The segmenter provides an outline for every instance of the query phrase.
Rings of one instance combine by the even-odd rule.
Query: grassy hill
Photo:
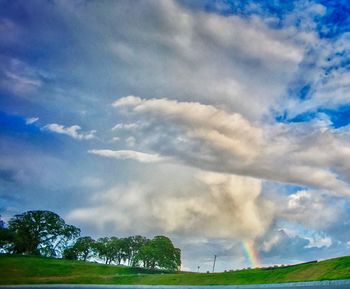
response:
[[[320,280],[350,279],[350,257],[342,257],[315,263],[301,264],[293,266],[267,269],[253,269],[222,273],[188,273],[184,272],[172,273],[161,271],[100,264],[39,257],[0,255],[0,284],[37,284],[41,283],[52,284],[65,283],[78,284],[132,284],[155,285],[216,285],[266,283]]]

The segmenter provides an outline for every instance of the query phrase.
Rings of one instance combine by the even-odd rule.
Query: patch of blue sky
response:
[[[302,100],[305,100],[309,98],[309,94],[312,88],[312,85],[309,83],[306,84],[300,87],[296,93],[298,98]]]
[[[347,0],[319,0],[318,2],[326,7],[327,7],[325,15],[322,18],[322,22],[318,23],[319,36],[326,38],[332,38],[337,36],[343,33],[350,31],[350,2]]]
[[[288,118],[286,114],[284,119],[280,118],[276,118],[277,121],[289,123],[306,122],[310,121],[318,116],[316,112],[306,112],[308,113],[303,113],[296,116],[292,118]]]
[[[350,28],[350,2],[345,0],[336,1],[322,0],[309,1],[307,4],[305,1],[281,1],[277,0],[271,1],[263,1],[241,0],[237,1],[231,0],[207,0],[205,1],[200,1],[202,4],[202,8],[206,11],[216,13],[223,15],[239,15],[242,17],[248,17],[254,15],[258,15],[264,17],[269,17],[274,19],[274,21],[268,21],[267,24],[272,28],[281,28],[286,24],[285,20],[287,15],[293,13],[298,16],[299,11],[305,4],[309,6],[312,4],[320,4],[326,8],[323,14],[314,14],[310,15],[316,25],[319,36],[323,38],[334,38],[345,32],[348,32]],[[296,27],[303,27],[304,19],[301,17],[296,17],[293,25]]]
[[[35,134],[40,132],[40,130],[37,126],[32,124],[30,125],[26,124],[26,119],[21,116],[13,115],[0,111],[0,132],[2,133],[11,132],[26,133]]]
[[[41,150],[52,150],[53,144],[56,149],[60,148],[60,141],[51,133],[42,129],[42,128],[35,123],[27,124],[26,120],[23,116],[10,114],[2,111],[0,111],[0,136],[3,138],[9,137],[24,141],[27,144],[32,144],[36,146],[40,146]]]
[[[332,74],[331,73],[334,71],[340,70],[344,71],[350,69],[350,61],[349,57],[350,55],[350,51],[348,50],[344,50],[342,51],[338,51],[335,53],[328,56],[326,60],[328,62],[322,67],[323,71],[324,78],[325,82],[327,80],[327,76]],[[349,39],[346,40],[349,41]]]
[[[299,191],[302,191],[307,189],[306,187],[298,185],[279,183],[271,181],[264,181],[262,185],[262,193],[265,194],[265,193],[268,194],[273,192],[277,192],[278,194],[285,195],[291,195]]]
[[[324,109],[320,108],[315,112],[309,112],[300,114],[292,118],[288,118],[288,116],[286,113],[278,115],[275,119],[277,122],[290,123],[307,122],[311,121],[316,118],[318,118],[319,113],[322,113],[327,115],[331,121],[332,123],[331,127],[336,129],[350,124],[350,103],[349,105],[345,105],[340,107],[336,109]]]
[[[277,0],[273,1],[261,1],[241,0],[237,1],[231,0],[217,0],[215,1],[206,1],[204,6],[207,11],[219,13],[225,15],[238,14],[242,16],[249,16],[255,14],[273,15],[282,18],[291,11],[294,10],[295,3],[299,1],[281,1]]]
[[[308,237],[312,236],[315,232],[314,230],[306,227],[302,224],[297,222],[290,222],[289,220],[281,219],[283,218],[276,220],[276,224],[278,228],[285,230],[285,232],[286,232],[291,235],[297,234],[300,236],[304,237]]]
[[[332,122],[334,128],[339,128],[350,124],[350,104],[339,107],[335,110],[327,109],[321,109],[320,112],[324,113],[329,117]]]
[[[283,123],[290,123],[307,122],[312,120],[317,117],[317,115],[318,111],[309,111],[296,115],[290,115],[288,111],[286,110],[282,110],[284,111],[275,112],[275,116],[274,118],[276,122]],[[298,95],[298,96],[301,100],[305,100],[308,96],[307,96],[310,89],[311,89],[311,85],[306,85],[301,87],[299,92],[295,92],[294,94]],[[289,95],[293,95],[291,92]]]

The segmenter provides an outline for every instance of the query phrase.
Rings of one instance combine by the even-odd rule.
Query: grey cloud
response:
[[[191,188],[187,182],[178,183],[176,187],[171,188],[166,180],[169,180],[169,172],[159,174],[163,167],[160,166],[151,178],[147,178],[142,184],[134,181],[127,187],[114,187],[107,191],[96,193],[91,200],[91,205],[73,210],[70,215],[70,219],[82,222],[93,222],[102,230],[108,224],[113,224],[116,228],[127,230],[133,224],[133,230],[147,232],[163,231],[183,236],[196,236],[240,238],[254,238],[265,233],[272,221],[274,210],[272,204],[260,197],[261,182],[251,178],[222,174],[203,172],[199,173],[197,181],[193,183],[190,178]],[[188,173],[188,169],[175,166],[176,171],[181,170]],[[180,181],[180,177],[175,177],[176,182]],[[166,177],[161,179],[154,178],[162,176]]]
[[[338,256],[342,254],[341,252],[345,249],[346,245],[338,242],[335,242],[330,238],[321,233],[322,234],[317,234],[312,237],[307,237],[300,235],[288,235],[285,230],[281,229],[281,230],[269,232],[269,235],[265,236],[265,240],[261,240],[257,244],[259,248],[259,253],[268,265],[275,264],[291,264],[315,260],[321,260]]]
[[[280,231],[270,233],[270,236],[266,236],[266,240],[261,243],[259,252],[260,256],[264,259],[267,264],[288,264],[299,263],[303,261],[312,261],[310,260],[305,260],[302,254],[306,254],[312,251],[306,247],[310,244],[310,241],[306,239],[299,236],[288,236],[284,230],[278,230]],[[313,258],[312,257],[308,254],[309,258]]]
[[[184,100],[200,100],[206,103],[219,103],[234,111],[238,111],[248,118],[258,119],[269,111],[271,104],[276,102],[284,92],[288,83],[298,68],[298,64],[302,60],[308,40],[304,37],[300,39],[297,33],[291,30],[271,30],[257,18],[253,20],[233,16],[227,17],[208,13],[191,11],[172,1],[159,1],[138,2],[139,9],[130,9],[129,2],[120,1],[110,4],[109,9],[97,2],[90,2],[80,6],[58,3],[57,11],[65,15],[66,22],[78,28],[71,31],[71,37],[78,43],[83,43],[82,48],[76,58],[82,66],[94,67],[94,75],[85,73],[68,62],[60,65],[64,69],[72,72],[72,76],[85,78],[87,84],[94,84],[94,91],[98,88],[105,92],[107,87],[109,94],[112,90],[131,91],[146,97],[165,97]],[[96,81],[96,75],[108,75],[108,79],[100,79]],[[86,42],[87,34],[92,41]],[[258,42],[259,46],[249,45]],[[94,60],[97,53],[99,61]]]
[[[343,203],[343,207],[338,207],[339,212],[338,210],[339,217],[337,221],[330,226],[324,229],[325,233],[326,233],[334,239],[346,244],[346,243],[350,242],[349,229],[350,231],[350,221],[349,206]]]

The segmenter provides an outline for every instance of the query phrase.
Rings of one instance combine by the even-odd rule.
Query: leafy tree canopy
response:
[[[78,259],[85,261],[90,257],[93,255],[93,251],[95,243],[95,240],[93,239],[89,236],[84,236],[86,237],[82,237],[78,238],[76,242],[73,247],[76,251],[78,256]]]
[[[139,252],[139,251],[149,240],[145,237],[138,235],[134,236],[131,236],[125,239],[128,247],[128,251],[127,258],[129,261],[129,265],[134,266],[138,265],[137,264],[137,256]]]
[[[95,249],[98,257],[104,260],[106,264],[110,264],[111,262],[115,262],[119,265],[122,261],[126,261],[128,258],[129,253],[129,249],[128,245],[127,238],[108,237],[104,237],[98,239],[95,245]]]
[[[73,260],[78,260],[78,254],[77,250],[73,247],[68,247],[64,249],[62,256],[64,259]]]
[[[67,242],[79,236],[80,232],[80,229],[72,225],[68,225],[59,215],[50,211],[37,210],[35,211],[30,211],[14,216],[9,222],[9,229],[15,236],[13,244],[13,252],[34,255],[58,256],[62,250],[67,244]]]
[[[5,250],[10,247],[14,239],[14,235],[5,227],[5,223],[2,219],[1,221],[1,214],[0,217],[0,250]]]
[[[181,264],[181,250],[175,247],[169,238],[165,236],[157,236],[150,240],[145,237],[138,235],[124,238],[112,237],[105,237],[95,240],[88,236],[80,237],[80,229],[72,225],[68,225],[59,215],[50,211],[38,210],[15,215],[8,223],[6,227],[0,216],[0,252],[34,255],[41,255],[53,257],[62,257],[67,259],[80,260],[86,261],[92,257],[105,261],[106,264],[119,264],[123,263],[133,266],[142,266],[146,268],[154,269],[177,270]]]
[[[143,262],[144,267],[150,268],[154,269],[155,268],[171,270],[177,270],[181,265],[181,250],[174,247],[171,241],[168,237],[162,236],[155,236],[153,240],[148,241],[145,245],[140,248],[139,252],[137,257],[139,261]]]
[[[83,237],[79,237],[73,245],[64,249],[63,254],[63,258],[68,259],[75,260],[79,260],[88,261],[86,260],[94,255],[95,245],[95,240],[93,239],[89,236],[85,236]]]

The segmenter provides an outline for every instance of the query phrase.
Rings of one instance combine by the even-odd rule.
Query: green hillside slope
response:
[[[182,272],[170,274],[166,272],[146,270],[137,268],[130,268],[122,266],[105,265],[93,263],[87,263],[80,261],[74,261],[37,257],[0,255],[0,284],[36,284],[43,283],[50,284],[57,283],[106,284],[133,284],[156,285],[205,285],[265,283],[285,282],[319,280],[350,279],[350,257],[343,257],[331,259],[316,263],[303,264],[287,267],[268,269],[256,269],[244,270],[233,272],[209,274],[203,273],[186,273]]]

